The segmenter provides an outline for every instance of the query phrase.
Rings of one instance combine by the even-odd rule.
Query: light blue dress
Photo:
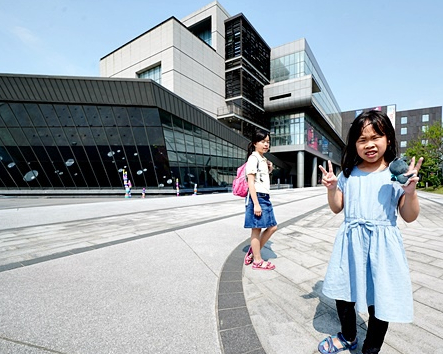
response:
[[[413,304],[411,284],[408,265],[405,253],[401,234],[396,222],[398,202],[404,191],[398,183],[391,182],[389,168],[378,172],[366,173],[355,167],[348,179],[341,173],[338,178],[338,187],[343,193],[345,219],[338,231],[323,286],[323,293],[330,298],[352,302],[356,302],[356,310],[361,313],[367,313],[368,305],[374,305],[376,318],[389,322],[411,322],[413,318]]]

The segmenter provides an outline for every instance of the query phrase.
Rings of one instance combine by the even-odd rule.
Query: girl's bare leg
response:
[[[261,250],[273,234],[277,229],[277,225],[274,226],[270,227],[269,227],[264,231],[263,232],[260,239],[260,248]]]
[[[253,228],[251,231],[251,246],[254,258],[254,262],[258,263],[262,260],[261,255],[261,239],[260,235],[261,233],[261,229],[259,228]]]

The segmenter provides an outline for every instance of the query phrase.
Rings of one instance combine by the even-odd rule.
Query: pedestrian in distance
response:
[[[254,132],[248,147],[246,171],[249,192],[246,197],[245,206],[245,219],[244,228],[251,228],[251,245],[245,256],[244,262],[246,266],[252,263],[252,268],[256,270],[271,270],[275,269],[275,265],[268,261],[263,260],[261,254],[261,250],[277,229],[277,222],[275,218],[272,204],[270,200],[270,174],[273,168],[272,163],[265,158],[264,154],[269,151],[270,145],[270,137],[269,132],[259,129]]]
[[[406,175],[413,174],[404,185],[392,181],[389,165],[397,156],[397,144],[394,127],[387,115],[379,111],[372,110],[361,114],[354,120],[350,128],[341,163],[342,171],[337,178],[333,170],[331,161],[328,161],[328,170],[319,165],[322,175],[322,184],[326,187],[329,206],[335,214],[344,209],[344,220],[337,233],[330,260],[323,285],[323,293],[336,301],[336,307],[342,330],[336,335],[331,335],[318,344],[319,353],[337,353],[344,350],[353,350],[357,348],[357,335],[356,312],[369,313],[366,337],[362,347],[362,354],[379,353],[388,329],[389,322],[397,322],[408,323],[413,321],[413,303],[410,276],[401,234],[397,224],[398,211],[405,222],[413,222],[418,217],[420,208],[416,189],[416,185],[419,180],[418,174],[423,158],[416,163],[413,157]]]

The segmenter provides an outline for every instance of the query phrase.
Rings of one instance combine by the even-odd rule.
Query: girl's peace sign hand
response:
[[[333,171],[332,164],[330,160],[328,160],[328,167],[329,171],[327,171],[322,167],[324,166],[319,166],[319,168],[323,174],[322,179],[322,184],[328,189],[335,189],[337,185],[337,180],[338,180]]]
[[[415,162],[415,155],[411,160],[408,171],[403,175],[412,175],[404,185],[403,188],[404,189],[406,194],[414,193],[416,188],[416,184],[417,184],[419,180],[418,173],[421,167],[423,161],[423,157],[420,157],[416,165]]]

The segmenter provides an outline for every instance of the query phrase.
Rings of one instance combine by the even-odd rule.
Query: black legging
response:
[[[379,353],[387,331],[389,323],[378,319],[374,316],[375,312],[374,306],[368,306],[369,318],[366,338],[365,339],[362,350],[363,354],[375,354]],[[357,330],[355,306],[355,302],[348,302],[341,300],[336,300],[336,306],[338,315],[340,320],[342,333],[345,339],[349,341],[354,341],[357,335]]]

